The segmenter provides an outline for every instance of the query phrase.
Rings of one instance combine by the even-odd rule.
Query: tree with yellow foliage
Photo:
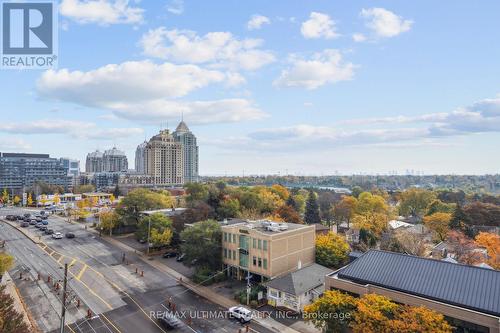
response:
[[[5,189],[3,190],[1,198],[3,203],[6,204],[8,203],[9,199],[9,194],[7,190],[7,188],[3,188]]]
[[[21,201],[21,198],[20,197],[16,195],[16,197],[15,195],[13,201],[14,205],[18,206]]]
[[[500,236],[492,233],[481,232],[476,236],[475,240],[477,244],[486,248],[489,259],[488,264],[495,269],[500,270]]]
[[[99,214],[100,226],[101,230],[109,232],[110,237],[112,234],[112,229],[116,227],[118,225],[119,221],[119,216],[113,211],[108,211],[104,212],[100,212]]]
[[[389,321],[389,332],[410,333],[418,332],[421,333],[445,333],[452,332],[452,326],[445,320],[443,315],[427,308],[423,306],[416,307],[406,306],[401,306],[399,311],[395,314],[395,318]]]
[[[156,228],[152,228],[151,230],[150,239],[151,244],[152,243],[153,247],[160,247],[169,245],[172,239],[173,234],[172,229],[168,228],[163,229],[163,231],[161,230],[157,230]]]
[[[343,265],[347,260],[350,249],[344,238],[330,231],[327,235],[321,235],[317,236],[316,241],[316,262],[321,265],[333,268],[337,268]]]
[[[4,252],[0,252],[0,279],[6,271],[10,270],[13,267],[14,263],[14,257]]]
[[[423,219],[424,224],[431,230],[435,233],[440,242],[445,240],[450,229],[449,226],[452,217],[452,213],[437,212],[431,215],[427,216],[426,215]]]
[[[114,195],[112,193],[111,196],[109,198],[110,203],[113,203],[116,199]]]
[[[347,329],[352,319],[352,315],[356,309],[357,299],[345,293],[335,290],[326,290],[322,297],[321,297],[311,304],[304,307],[304,314],[305,320],[313,323],[317,328],[326,332],[341,332]]]
[[[27,197],[27,204],[28,206],[32,206],[33,204],[33,200],[32,195],[30,192]]]
[[[364,229],[372,232],[374,235],[379,236],[383,231],[387,229],[387,224],[391,214],[390,209],[383,197],[378,195],[374,195],[369,192],[363,192],[358,196],[355,215],[352,219],[352,221],[358,229]]]
[[[61,200],[58,193],[55,193],[53,197],[53,201],[54,205],[60,205],[58,204],[62,201]]]

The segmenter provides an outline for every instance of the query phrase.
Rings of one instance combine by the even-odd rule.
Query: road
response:
[[[40,232],[32,226],[23,230],[31,234],[35,240],[41,243],[36,244],[17,229],[5,223],[1,223],[0,238],[6,240],[6,248],[16,259],[16,266],[11,272],[21,293],[41,330],[45,332],[58,331],[61,305],[61,292],[54,287],[54,280],[62,281],[64,263],[69,265],[69,302],[66,307],[67,311],[65,332],[98,333],[105,332],[109,333],[164,332],[154,317],[158,312],[163,313],[168,310],[168,300],[175,305],[175,312],[184,324],[173,332],[236,332],[243,327],[238,322],[224,317],[224,309],[217,305],[197,295],[177,282],[173,277],[146,264],[133,254],[127,254],[124,263],[121,250],[102,240],[95,233],[85,230],[81,225],[68,223],[63,218],[52,216],[48,219],[50,228],[63,233],[72,232],[77,236],[73,239],[55,239]],[[23,209],[1,208],[0,216],[23,214]],[[252,322],[250,326],[252,332],[272,333],[267,329]],[[19,272],[23,270],[23,280],[19,279]],[[90,309],[92,320],[86,317]],[[46,282],[50,274],[52,282]],[[76,307],[79,298],[81,307]],[[38,272],[42,277],[38,281]]]

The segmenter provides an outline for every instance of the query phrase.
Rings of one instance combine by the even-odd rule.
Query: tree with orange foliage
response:
[[[452,331],[451,325],[445,320],[443,315],[427,308],[422,306],[417,307],[407,306],[401,306],[399,311],[395,314],[395,318],[389,321],[389,332],[410,333],[416,332],[423,333],[447,333]]]
[[[488,255],[489,259],[488,260],[488,264],[495,269],[500,270],[500,236],[492,233],[481,232],[477,235],[475,240],[477,244],[486,248]]]
[[[302,224],[304,223],[297,211],[290,206],[286,205],[282,205],[275,213],[275,215],[279,216],[282,220],[289,223],[293,223]]]
[[[365,294],[357,303],[357,309],[353,317],[353,322],[351,323],[351,327],[354,333],[368,333],[391,332],[390,328],[391,326],[389,317],[392,317],[399,307],[397,304],[392,302],[386,297],[374,294]]]

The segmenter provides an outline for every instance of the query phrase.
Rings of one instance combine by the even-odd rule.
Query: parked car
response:
[[[61,239],[63,238],[63,234],[59,232],[56,232],[52,234],[52,238],[57,239]]]
[[[47,226],[43,225],[39,228],[40,231],[44,231],[48,229]]]
[[[23,216],[27,218],[30,218],[31,216],[31,214],[29,213],[25,213]]]
[[[48,229],[48,227],[45,231],[44,230],[45,234],[49,235],[54,234],[54,230],[52,229]]]
[[[16,218],[12,215],[8,215],[7,214],[6,219],[10,221],[14,221],[15,219]]]
[[[44,225],[41,223],[36,223],[35,226],[37,228],[39,228]]]
[[[76,237],[74,233],[69,232],[65,234],[66,238],[75,238]]]
[[[44,225],[48,225],[48,221],[46,220],[42,220],[42,224]]]
[[[25,218],[23,216],[19,215],[16,216],[17,220],[22,220]]]
[[[36,217],[36,221],[38,222],[42,222],[42,218],[40,217]]]
[[[174,251],[167,251],[169,252],[165,252],[162,257],[165,258],[173,258],[178,256],[179,254],[178,252]]]
[[[48,219],[48,215],[42,215],[41,219],[42,218],[44,220]]]
[[[142,244],[146,243],[148,241],[145,239],[139,239],[138,242]]]
[[[183,253],[177,256],[176,261],[181,262],[184,260],[185,256],[185,254]]]
[[[161,326],[165,329],[168,330],[172,330],[178,328],[182,326],[182,322],[172,314],[168,313],[169,314],[158,317],[158,321],[160,325]]]
[[[43,209],[41,212],[40,210],[40,215],[45,215],[46,213],[45,209],[44,211]]]
[[[250,321],[252,318],[252,311],[242,306],[236,306],[229,308],[228,313],[229,311],[229,316],[238,320],[242,323],[246,323]]]
[[[36,220],[34,220],[28,219],[28,221],[24,220],[27,222],[31,225],[36,225],[37,224]]]
[[[22,221],[24,222],[21,222],[20,226],[23,227],[28,227],[30,224],[28,222]]]

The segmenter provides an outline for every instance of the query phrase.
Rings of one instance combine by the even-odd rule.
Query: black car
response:
[[[170,314],[167,315],[163,316],[162,316],[158,318],[158,323],[159,321],[160,326],[167,330],[172,330],[178,328],[182,326],[180,320],[174,316]]]
[[[48,229],[47,226],[43,225],[41,226],[40,226],[39,230],[42,231],[44,231]]]
[[[76,237],[74,233],[69,232],[65,234],[66,238],[75,238]]]
[[[44,232],[45,234],[50,235],[54,233],[54,230],[52,229],[46,229]]]
[[[22,221],[24,222],[21,222],[20,226],[23,227],[28,227],[30,224],[28,222]]]
[[[23,216],[26,218],[30,218],[31,216],[31,214],[29,213],[25,213]]]
[[[48,218],[48,216],[47,215],[43,215],[40,217],[44,220],[47,220]]]
[[[17,220],[22,220],[25,218],[23,216],[19,215],[16,216]]]
[[[176,257],[180,254],[179,253],[174,251],[170,251],[165,253],[161,256],[164,258],[171,258]]]
[[[47,212],[43,210],[41,211],[40,212],[41,215],[45,215],[46,213]]]
[[[178,255],[176,259],[176,261],[180,262],[184,260],[185,256],[184,252],[183,254]]]

